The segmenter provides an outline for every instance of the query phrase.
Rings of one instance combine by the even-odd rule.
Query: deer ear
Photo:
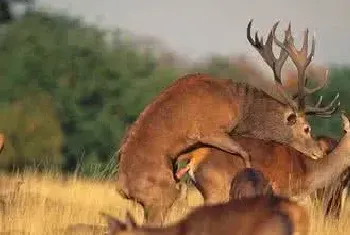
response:
[[[119,232],[124,231],[128,228],[127,227],[126,224],[125,224],[119,220],[112,216],[106,213],[100,212],[99,214],[104,217],[107,221],[108,227],[108,232],[105,234],[109,235],[113,235]]]
[[[294,125],[297,121],[297,116],[294,112],[287,115],[287,124],[290,125]]]
[[[137,227],[137,224],[134,218],[130,213],[128,210],[126,213],[126,220],[125,218],[126,228],[127,230],[131,230]]]

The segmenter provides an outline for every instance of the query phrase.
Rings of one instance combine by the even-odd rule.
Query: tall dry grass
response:
[[[20,176],[0,174],[0,205],[1,215],[0,234],[33,234],[37,235],[44,234],[48,235],[53,234],[62,234],[62,230],[71,224],[78,223],[98,224],[105,226],[105,220],[99,214],[99,212],[106,212],[115,216],[123,220],[128,209],[139,224],[143,222],[143,210],[141,206],[137,204],[122,198],[115,192],[115,185],[111,182],[104,182],[96,180],[92,180],[69,178],[63,178],[61,174],[48,173],[42,174],[30,172],[26,172]],[[319,235],[350,234],[350,208],[347,208],[340,221],[323,220],[319,205],[308,201],[306,205],[310,212],[311,218],[311,234]],[[195,188],[191,187],[188,191],[187,197],[177,202],[176,202],[166,222],[172,223],[181,218],[193,208],[203,203],[203,199],[199,193]],[[18,182],[23,182],[18,188]]]

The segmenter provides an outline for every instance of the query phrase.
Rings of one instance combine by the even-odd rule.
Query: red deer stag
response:
[[[169,226],[164,227],[138,226],[131,215],[127,212],[126,222],[124,223],[113,217],[104,213],[100,213],[107,219],[108,225],[108,235],[145,235],[149,234],[170,235],[189,235],[193,234],[210,235],[218,234],[223,235],[239,234],[244,235],[307,235],[309,230],[309,216],[305,208],[290,200],[273,194],[272,188],[261,172],[251,168],[247,168],[236,174],[232,182],[231,194],[232,198],[229,202],[215,205],[209,205],[198,207],[191,212],[184,218],[178,222]],[[239,194],[239,200],[235,197]]]
[[[293,49],[290,29],[286,31],[284,43],[279,45],[283,48],[278,59],[273,55],[272,48],[273,36],[277,26],[277,22],[268,37],[265,45],[259,40],[254,41],[250,36],[251,20],[248,25],[247,37],[253,46],[263,55],[266,62],[272,69],[274,73],[275,86],[279,94],[274,97],[261,89],[242,83],[235,83],[230,79],[216,79],[204,74],[189,74],[179,79],[163,91],[148,105],[129,129],[120,146],[119,157],[118,190],[124,197],[135,200],[142,204],[145,210],[145,216],[147,223],[162,224],[165,215],[180,193],[175,181],[173,165],[179,155],[196,147],[209,146],[234,154],[244,160],[245,166],[250,166],[249,156],[245,149],[236,141],[231,138],[230,133],[234,132],[239,135],[243,135],[266,140],[274,140],[285,143],[315,159],[323,157],[323,152],[311,135],[311,128],[305,117],[307,114],[323,116],[328,116],[334,112],[339,105],[334,105],[339,95],[328,105],[322,108],[318,103],[315,107],[306,105],[304,101],[306,94],[314,91],[303,86],[305,82],[305,76],[304,72],[309,64],[314,53],[314,43],[309,57],[307,54],[307,36],[301,53]],[[282,67],[289,54],[298,68],[299,91],[298,102],[294,101],[292,97],[283,90],[280,76]]]
[[[272,184],[275,191],[284,196],[301,196],[308,195],[318,189],[326,188],[326,192],[334,186],[330,184],[339,178],[343,180],[337,183],[343,184],[343,189],[345,186],[344,181],[349,178],[350,156],[350,128],[349,121],[346,116],[342,114],[344,129],[345,133],[338,145],[335,147],[334,140],[322,138],[320,142],[328,142],[326,152],[333,150],[325,157],[316,161],[308,158],[303,154],[288,146],[272,141],[269,142],[257,139],[242,137],[235,138],[250,154],[253,167],[263,172],[266,177]],[[193,150],[201,153],[194,156],[199,156],[204,160],[200,165],[190,164],[192,177],[194,177],[196,187],[201,191],[206,203],[217,203],[227,201],[229,197],[229,193],[230,183],[234,174],[244,167],[240,160],[231,156],[227,153],[214,148],[205,148]],[[334,202],[335,198],[330,197],[327,200],[326,210],[330,210],[329,204]],[[178,159],[186,158],[188,156],[184,155]],[[337,195],[342,193],[338,190]],[[206,156],[201,155],[206,152]]]

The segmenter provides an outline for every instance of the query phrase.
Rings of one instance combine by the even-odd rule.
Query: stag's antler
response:
[[[285,39],[283,43],[277,39],[275,35],[275,31],[279,22],[274,25],[273,35],[275,43],[284,51],[287,52],[297,69],[298,73],[298,92],[297,96],[298,100],[298,110],[307,114],[312,114],[323,117],[328,117],[335,112],[340,105],[339,98],[339,92],[327,106],[321,107],[320,106],[322,102],[322,95],[319,100],[315,106],[307,106],[305,102],[306,96],[311,94],[323,88],[327,81],[328,71],[325,74],[325,82],[319,86],[309,90],[306,86],[307,80],[306,74],[306,70],[309,65],[310,64],[315,51],[315,37],[312,38],[312,42],[311,51],[308,56],[308,29],[305,29],[303,47],[299,50],[297,50],[294,44],[294,39],[291,32],[291,24],[290,22],[288,28],[285,32]],[[334,107],[335,101],[337,103]]]
[[[337,110],[340,104],[339,101],[335,107],[334,104],[339,99],[339,92],[337,95],[330,103],[330,104],[324,107],[320,107],[322,103],[322,95],[314,107],[305,105],[305,97],[323,88],[327,82],[328,71],[326,71],[324,83],[312,89],[306,87],[308,79],[306,75],[306,69],[311,62],[313,56],[315,51],[315,40],[313,36],[311,53],[308,56],[308,29],[305,31],[304,42],[301,50],[297,50],[294,45],[294,40],[291,31],[291,24],[290,22],[288,28],[285,32],[284,42],[280,42],[276,37],[275,34],[279,21],[274,24],[272,29],[267,38],[265,45],[262,37],[259,39],[257,31],[255,35],[255,41],[250,34],[251,25],[253,20],[250,20],[247,28],[247,38],[251,45],[258,51],[265,61],[272,69],[274,74],[274,78],[278,91],[293,109],[306,114],[312,114],[323,117],[328,117]],[[281,71],[284,64],[288,57],[290,56],[298,71],[298,91],[297,95],[290,97],[284,90],[281,81]],[[272,45],[273,40],[281,49],[280,55],[278,59],[274,56]],[[293,101],[298,97],[298,102]]]
[[[284,91],[281,80],[281,71],[284,64],[288,58],[288,52],[282,49],[278,58],[275,57],[273,51],[273,41],[274,33],[276,29],[279,22],[275,23],[267,38],[265,45],[264,44],[262,36],[259,41],[258,32],[255,33],[255,41],[251,36],[250,32],[251,26],[253,20],[251,19],[248,24],[247,29],[247,38],[250,43],[260,54],[266,63],[267,65],[271,67],[273,71],[274,77],[278,91],[282,96],[294,110],[297,110],[298,108],[297,104],[294,102],[292,97],[291,97]],[[284,44],[287,45],[288,41],[287,34],[286,32],[285,35]]]
[[[325,77],[324,82],[317,86],[313,88],[308,88],[306,87],[308,83],[309,79],[309,76],[305,75],[305,83],[304,87],[305,95],[309,95],[317,91],[322,89],[326,84],[328,80],[327,77],[328,79],[328,70],[326,70],[325,73]],[[297,93],[293,95],[293,99],[297,98],[298,97],[298,93]],[[321,101],[322,100],[322,96],[320,96]]]

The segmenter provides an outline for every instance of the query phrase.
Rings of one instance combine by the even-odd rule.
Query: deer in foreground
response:
[[[269,35],[265,44],[256,37],[255,42],[250,35],[251,20],[246,31],[249,42],[259,51],[265,61],[273,69],[276,94],[272,94],[247,84],[241,83],[236,83],[229,79],[216,79],[204,74],[188,74],[179,79],[159,94],[144,110],[128,130],[121,144],[119,152],[119,170],[117,184],[118,191],[126,198],[136,200],[144,206],[146,223],[157,224],[162,224],[167,211],[178,197],[179,193],[174,175],[173,164],[179,155],[196,147],[209,146],[231,153],[233,157],[237,156],[243,159],[245,167],[250,167],[249,154],[238,142],[231,138],[231,133],[267,140],[274,140],[285,143],[302,152],[307,156],[314,159],[323,157],[323,153],[316,141],[312,138],[310,125],[306,119],[306,115],[315,115],[327,117],[333,113],[339,105],[337,95],[330,104],[322,107],[320,101],[314,106],[305,105],[305,96],[323,87],[321,86],[311,89],[305,87],[306,83],[305,71],[311,61],[315,47],[313,42],[311,51],[308,56],[307,39],[306,33],[303,47],[301,51],[296,50],[293,44],[290,27],[285,33],[284,43],[280,43],[275,37],[276,23]],[[284,91],[281,81],[281,69],[289,55],[298,69],[298,94],[294,97]],[[272,46],[274,38],[277,45],[282,48],[278,59],[273,55]],[[298,98],[297,103],[293,98]]]
[[[341,191],[338,186],[343,189],[346,185],[345,181],[349,181],[350,153],[350,127],[348,118],[342,113],[342,117],[344,128],[344,135],[339,143],[329,138],[322,137],[319,141],[328,155],[321,159],[315,161],[308,158],[303,154],[290,147],[272,141],[268,142],[252,138],[238,137],[235,140],[237,141],[249,151],[253,167],[263,172],[266,177],[272,184],[275,191],[281,195],[286,196],[304,196],[321,189],[325,189],[327,194],[325,209],[326,213],[335,213],[335,217],[339,216],[339,212],[340,208],[334,211],[329,211],[331,204],[341,204],[338,199],[340,199]],[[204,159],[200,165],[190,164],[192,177],[194,177],[196,187],[200,190],[206,203],[215,203],[227,201],[229,197],[229,193],[230,183],[234,174],[245,167],[239,159],[233,158],[225,152],[212,148],[193,150],[208,154],[200,157]],[[179,158],[186,158],[186,155]],[[336,193],[333,197],[332,193]]]
[[[307,235],[309,228],[309,217],[305,208],[292,201],[287,198],[277,196],[273,193],[272,188],[264,177],[262,173],[252,168],[247,168],[237,173],[232,182],[232,199],[228,202],[220,204],[197,207],[180,221],[169,226],[163,227],[139,226],[128,212],[124,223],[110,215],[100,213],[107,219],[109,231],[107,235],[145,235],[149,234],[170,235],[190,235],[194,234],[211,235],[217,234],[224,235],[238,234],[243,235]],[[241,196],[235,199],[235,195]]]

